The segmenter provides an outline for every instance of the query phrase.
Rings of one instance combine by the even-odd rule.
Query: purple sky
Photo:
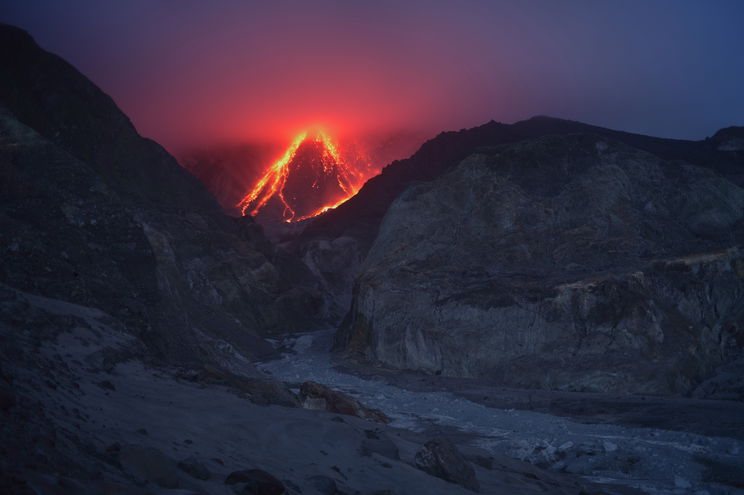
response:
[[[744,0],[682,1],[641,0],[411,1],[188,1],[5,0],[0,5],[0,21],[26,28],[43,47],[66,58],[114,98],[142,133],[172,148],[205,144],[210,142],[286,138],[307,126],[318,123],[337,135],[405,131],[432,133],[477,125],[492,119],[508,122],[543,114],[659,136],[700,139],[727,125],[744,125]]]

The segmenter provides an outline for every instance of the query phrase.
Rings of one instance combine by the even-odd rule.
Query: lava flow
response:
[[[246,215],[256,216],[260,212],[269,219],[279,219],[285,222],[296,222],[316,216],[341,204],[356,194],[365,177],[347,164],[339,152],[338,147],[328,135],[321,131],[310,132],[306,131],[296,137],[280,158],[270,166],[249,192],[236,205]]]

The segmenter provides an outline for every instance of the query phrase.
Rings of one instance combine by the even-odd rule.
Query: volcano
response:
[[[289,223],[301,221],[318,215],[341,204],[356,194],[364,179],[362,175],[346,163],[339,151],[337,144],[323,131],[306,131],[297,136],[281,157],[268,168],[254,186],[240,201],[237,205],[244,215],[251,215],[264,222],[280,221]]]

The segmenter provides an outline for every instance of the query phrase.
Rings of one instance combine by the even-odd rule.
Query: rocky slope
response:
[[[665,159],[681,159],[713,170],[740,185],[744,185],[744,145],[744,127],[731,127],[718,131],[713,137],[700,141],[690,141],[660,138],[624,132],[546,116],[538,116],[510,125],[493,121],[478,127],[456,131],[444,132],[427,142],[409,158],[394,161],[387,166],[380,175],[370,179],[354,198],[311,223],[299,239],[299,244],[317,238],[335,238],[345,235],[356,237],[368,247],[374,239],[381,220],[393,200],[413,182],[433,180],[453,168],[478,148],[518,142],[527,139],[548,135],[562,135],[580,133],[590,133],[607,137],[648,152]]]
[[[111,316],[99,310],[0,286],[0,342],[4,355],[0,385],[0,493],[11,495],[110,494],[148,495],[261,494],[269,493],[295,495],[468,494],[476,482],[482,493],[556,493],[576,495],[581,493],[638,494],[637,490],[605,484],[600,486],[569,473],[551,472],[522,461],[492,455],[483,449],[465,446],[460,438],[450,452],[462,462],[451,465],[443,458],[418,468],[416,460],[433,438],[336,413],[284,406],[292,394],[216,383],[171,367],[154,367],[143,362],[144,346]],[[13,369],[7,369],[8,355],[13,355]]]
[[[236,217],[241,215],[240,209],[236,206],[245,195],[261,176],[261,172],[270,162],[271,158],[281,151],[278,147],[270,143],[246,143],[239,145],[218,145],[203,148],[182,150],[177,155],[178,162],[185,168],[205,186],[228,214]]]
[[[213,357],[224,340],[252,357],[270,349],[260,336],[314,326],[322,318],[323,304],[312,275],[301,262],[273,248],[250,218],[238,220],[225,216],[207,190],[157,144],[140,136],[112,100],[66,62],[42,50],[26,33],[8,26],[0,27],[0,108],[2,199],[3,260],[0,279],[11,287],[98,308],[119,319],[162,358],[183,363],[200,363]]]
[[[673,140],[635,134],[549,117],[539,116],[510,125],[494,122],[470,129],[443,133],[428,141],[409,158],[392,162],[379,175],[369,180],[356,196],[337,208],[313,220],[293,242],[293,248],[325,283],[328,290],[335,294],[340,304],[348,306],[348,294],[351,289],[351,282],[358,273],[359,267],[376,236],[382,219],[390,205],[408,186],[417,182],[433,180],[452,169],[465,158],[480,148],[512,143],[547,135],[565,135],[575,133],[590,133],[607,137],[648,152],[666,160],[683,160],[714,171],[740,186],[744,186],[744,127],[731,127],[720,131],[710,138],[700,141]]]
[[[539,138],[514,145],[483,149],[437,180],[412,186],[392,204],[356,281],[351,311],[337,338],[337,347],[389,367],[456,376],[485,376],[513,386],[576,390],[663,393],[689,393],[724,364],[740,360],[744,326],[744,256],[738,248],[744,238],[744,190],[707,168],[666,160],[606,138],[585,134]],[[741,380],[728,392],[739,398]]]

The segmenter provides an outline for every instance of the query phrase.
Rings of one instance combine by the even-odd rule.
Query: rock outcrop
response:
[[[240,493],[259,495],[281,495],[286,492],[285,488],[282,482],[268,472],[258,469],[249,469],[230,473],[225,480],[225,485],[238,485],[240,488]]]
[[[300,399],[304,408],[320,410],[341,414],[354,416],[371,421],[382,423],[388,423],[392,420],[379,410],[367,407],[362,404],[356,399],[346,394],[329,388],[321,384],[314,382],[303,382],[300,388]]]
[[[444,437],[428,441],[415,455],[415,466],[420,469],[432,475],[453,483],[459,484],[470,490],[478,492],[480,487],[472,467],[451,441]]]
[[[677,161],[664,161],[650,154],[596,135],[553,136],[480,151],[438,180],[412,186],[391,205],[356,282],[351,311],[337,337],[337,348],[390,367],[456,376],[486,376],[514,386],[573,390],[666,393],[689,393],[723,363],[738,358],[744,338],[744,254],[738,248],[744,238],[744,190],[710,170]]]

